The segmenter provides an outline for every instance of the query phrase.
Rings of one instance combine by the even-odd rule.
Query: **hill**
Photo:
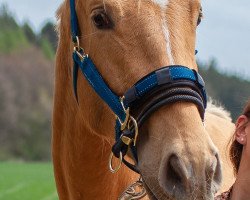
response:
[[[52,99],[53,77],[53,62],[47,59],[37,47],[30,46],[20,51],[16,51],[10,54],[0,54],[0,126],[0,159],[12,157],[29,160],[48,160],[50,157],[50,133],[51,111]]]
[[[51,122],[52,96],[54,65],[54,58],[55,50],[46,35],[49,31],[52,23],[47,23],[39,34],[35,34],[28,23],[19,26],[8,10],[6,6],[2,6],[0,10],[0,98],[0,160],[4,160],[13,158],[17,159],[34,160],[50,160],[50,140],[51,136],[50,125]],[[52,34],[55,38],[55,33]]]

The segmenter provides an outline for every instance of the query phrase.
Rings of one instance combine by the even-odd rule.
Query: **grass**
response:
[[[0,200],[58,200],[54,180],[52,166],[50,163],[25,163],[9,162],[0,163]]]

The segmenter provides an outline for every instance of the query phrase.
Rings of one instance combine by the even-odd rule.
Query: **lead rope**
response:
[[[129,186],[121,195],[118,199],[119,200],[138,200],[142,199],[147,195],[146,190],[144,187],[142,178],[140,176],[139,180]]]

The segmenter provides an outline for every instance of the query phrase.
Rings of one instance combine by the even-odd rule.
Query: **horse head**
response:
[[[76,0],[76,8],[80,33],[79,38],[80,45],[91,58],[105,81],[112,90],[120,96],[135,83],[147,74],[164,66],[175,65],[183,65],[198,71],[194,53],[195,51],[196,29],[201,20],[202,12],[201,5],[199,0],[105,0]],[[207,199],[213,199],[221,180],[221,166],[217,148],[214,145],[204,127],[197,105],[190,102],[176,102],[169,105],[163,106],[152,113],[139,130],[139,135],[137,144],[138,162],[138,168],[144,181],[150,199],[176,199],[180,200]],[[93,133],[113,142],[113,130],[115,117],[106,104],[102,101],[83,77],[79,75],[78,84],[79,111],[84,124]],[[72,63],[70,55],[74,48],[71,42],[69,4],[68,0],[61,8],[60,21],[60,38],[58,54],[58,61],[62,63],[61,59],[67,57],[67,63]],[[75,103],[73,93],[70,94],[71,102]],[[59,48],[64,46],[63,51]]]

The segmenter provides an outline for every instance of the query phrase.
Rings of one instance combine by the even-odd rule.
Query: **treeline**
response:
[[[51,120],[53,79],[54,67],[54,58],[56,46],[56,35],[54,31],[54,24],[49,22],[43,27],[39,33],[35,33],[28,23],[19,25],[5,5],[0,8],[0,160],[18,159],[25,160],[50,160]]]
[[[53,23],[49,22],[43,27],[39,33],[35,33],[28,23],[18,24],[6,6],[2,6],[0,10],[0,160],[16,159],[29,160],[49,160],[50,156],[52,103],[53,87],[54,58],[57,41]],[[237,77],[223,74],[218,71],[218,67],[213,60],[209,63],[199,63],[200,71],[206,82],[206,86],[209,96],[224,106],[231,112],[234,119],[240,112],[247,99],[250,97],[250,82]]]
[[[37,47],[42,50],[45,56],[50,59],[53,59],[55,54],[57,39],[54,29],[55,29],[53,22],[48,22],[44,25],[39,33],[35,33],[27,21],[21,25],[18,24],[9,10],[7,5],[3,4],[0,8],[0,52],[7,54],[33,45]]]
[[[246,103],[250,98],[250,81],[242,79],[238,76],[234,75],[226,74],[219,72],[219,68],[215,60],[211,60],[209,63],[205,63],[199,62],[199,68],[202,75],[206,83],[206,87],[208,95],[211,98],[216,102],[226,108],[231,114],[233,120],[236,120],[237,116],[240,114]],[[250,66],[249,69],[250,71]]]

